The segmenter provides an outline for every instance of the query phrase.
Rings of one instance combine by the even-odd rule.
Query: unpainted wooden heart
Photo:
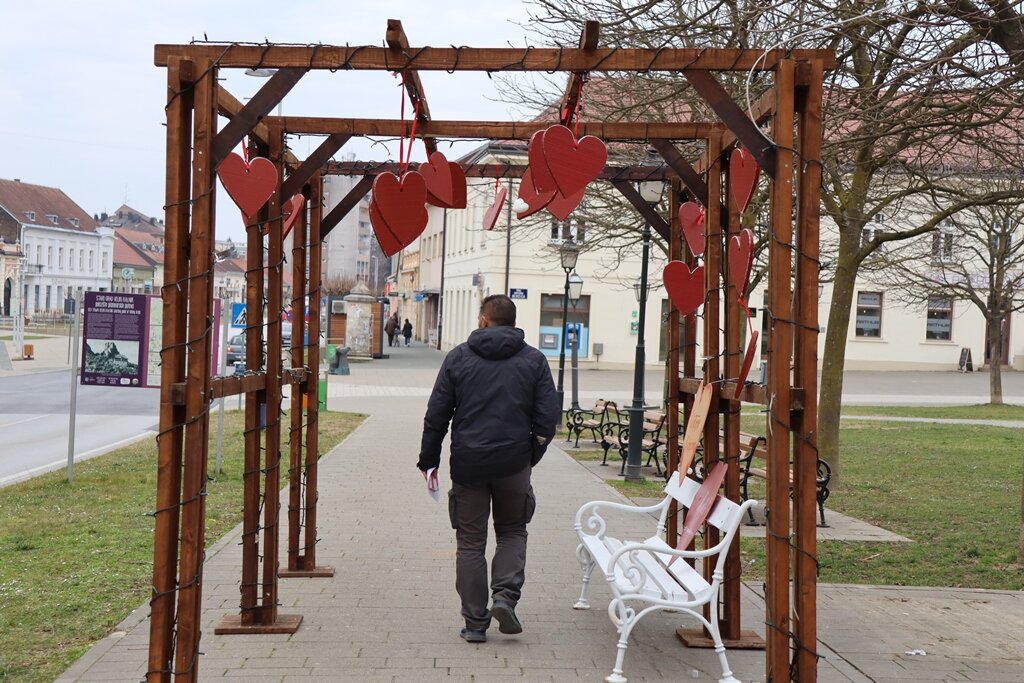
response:
[[[447,208],[458,209],[464,209],[467,205],[467,187],[465,175],[461,166],[455,162],[450,162],[449,167],[452,180],[452,190],[453,197],[451,205]]]
[[[727,251],[729,278],[731,283],[737,288],[738,296],[742,298],[746,296],[746,292],[754,257],[753,248],[753,232],[748,228],[743,228],[740,233],[730,238]]]
[[[585,187],[570,197],[564,197],[560,192],[556,192],[553,198],[547,206],[548,211],[560,221],[565,221],[572,212],[577,208],[585,194],[586,189]]]
[[[730,191],[736,206],[741,214],[746,210],[758,181],[759,167],[750,152],[744,148],[736,148],[730,153],[729,170],[729,179]]]
[[[554,125],[545,130],[543,137],[543,149],[548,168],[560,193],[567,198],[575,195],[593,180],[599,176],[607,160],[607,149],[603,141],[593,136],[585,136],[577,141],[573,133],[566,126]]]
[[[684,550],[689,547],[700,528],[706,520],[718,499],[718,492],[721,487],[729,465],[724,461],[718,461],[707,475],[702,483],[688,509],[684,521],[676,546],[676,550]],[[670,566],[678,556],[674,556],[669,562]]]
[[[507,197],[507,187],[501,185],[495,193],[494,199],[491,205],[485,212],[483,220],[483,228],[488,231],[493,229],[495,225]]]
[[[429,155],[427,162],[420,164],[417,170],[423,177],[426,186],[428,203],[443,208],[451,208],[454,197],[451,166],[442,152],[436,151]]]
[[[692,201],[683,203],[678,210],[679,223],[687,245],[691,253],[696,257],[703,254],[705,247],[704,212],[701,206]]]
[[[518,188],[518,197],[527,205],[526,209],[516,213],[518,219],[523,219],[539,211],[547,206],[554,198],[558,191],[554,189],[546,193],[541,193],[537,191],[533,178],[533,168],[531,167],[525,171]]]
[[[534,185],[538,194],[543,195],[555,191],[557,186],[549,168],[544,149],[543,139],[545,131],[543,129],[537,131],[532,135],[528,144],[528,164],[531,171]]]
[[[371,221],[384,255],[390,256],[412,243],[425,229],[428,219],[426,207],[426,187],[423,177],[416,171],[405,173],[401,180],[391,173],[381,173],[375,178],[372,189],[371,203],[376,205],[380,225]]]
[[[737,384],[734,396],[734,399],[739,400],[755,356],[759,334],[757,331],[752,331],[750,339],[748,343],[740,373],[737,379]]]
[[[289,234],[297,219],[301,216],[305,206],[305,199],[304,195],[300,193],[296,193],[283,205],[282,210],[283,215],[282,230],[282,240]]]
[[[236,152],[228,154],[218,167],[218,175],[225,190],[241,211],[247,223],[266,203],[276,190],[278,182],[278,170],[270,160],[262,157],[254,157],[247,163]]]
[[[705,297],[704,286],[704,267],[700,265],[692,269],[681,261],[670,261],[663,270],[663,282],[670,299],[678,310],[685,315],[693,315],[704,302]]]

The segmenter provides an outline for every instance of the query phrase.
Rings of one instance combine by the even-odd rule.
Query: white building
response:
[[[323,277],[325,284],[334,281],[360,281],[366,283],[371,292],[376,294],[382,290],[388,271],[388,259],[384,257],[374,236],[369,217],[370,194],[366,194],[358,203],[331,231],[324,240],[323,251],[324,266]],[[323,215],[327,216],[334,207],[343,200],[359,180],[358,176],[332,176],[323,177],[324,197]]]

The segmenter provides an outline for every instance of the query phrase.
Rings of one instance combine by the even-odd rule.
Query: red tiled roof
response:
[[[122,228],[154,235],[163,235],[164,230],[162,221],[149,216],[125,204],[102,221],[101,225],[112,227],[116,229]]]
[[[156,234],[139,230],[133,230],[125,228],[115,228],[114,231],[116,235],[126,240],[144,253],[147,258],[160,265],[164,264],[164,250],[162,233]]]
[[[96,226],[95,220],[60,189],[16,181],[0,179],[0,206],[21,223],[43,226],[50,226],[85,232],[95,232]],[[48,216],[56,216],[56,222],[52,221]]]
[[[115,237],[113,255],[113,263],[118,265],[148,268],[152,268],[154,264],[147,255],[136,247],[122,235],[115,233]]]

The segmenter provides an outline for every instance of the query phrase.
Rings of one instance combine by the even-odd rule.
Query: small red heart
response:
[[[580,203],[585,193],[586,189],[585,187],[576,194],[571,197],[564,197],[560,192],[556,192],[553,198],[547,206],[548,211],[560,221],[565,221],[572,212]]]
[[[729,465],[723,461],[718,461],[704,480],[694,497],[687,511],[679,538],[676,545],[676,550],[685,550],[693,540],[701,525],[705,522],[718,498],[718,492],[721,487]],[[668,566],[679,557],[674,555]]]
[[[759,333],[756,331],[752,331],[745,354],[740,373],[737,379],[737,384],[734,396],[734,399],[739,400],[752,364],[756,350]]]
[[[391,173],[381,173],[375,178],[372,189],[371,202],[376,204],[379,221],[374,222],[371,212],[371,222],[385,256],[390,256],[412,243],[425,229],[428,219],[426,207],[426,187],[423,177],[416,171],[405,173],[401,180]]]
[[[305,197],[300,193],[296,193],[286,202],[282,208],[283,217],[282,232],[282,239],[287,237],[296,221],[300,216],[305,206]]]
[[[704,269],[702,265],[698,266],[691,270],[686,264],[680,261],[670,261],[663,270],[663,281],[670,299],[679,311],[685,315],[693,315],[704,302]]]
[[[518,193],[518,197],[527,204],[528,209],[521,212],[517,212],[517,218],[523,219],[535,213],[549,205],[557,193],[554,189],[547,193],[541,193],[537,191],[533,179],[532,167],[526,170],[519,185]]]
[[[467,205],[467,186],[464,172],[461,166],[455,162],[450,162],[449,165],[452,181],[452,189],[453,199],[451,205],[447,208],[458,209],[464,209]]]
[[[746,210],[758,181],[759,167],[748,150],[744,148],[736,148],[730,153],[729,172],[729,180],[730,190],[736,205],[741,214]]]
[[[729,275],[730,281],[738,289],[738,296],[745,298],[754,256],[753,249],[753,232],[748,228],[743,228],[740,233],[730,238],[727,251]]]
[[[454,195],[451,169],[449,163],[443,153],[436,151],[429,155],[428,161],[420,165],[417,170],[423,176],[427,191],[427,201],[432,205],[444,208],[451,208]]]
[[[684,202],[678,210],[678,217],[681,229],[684,235],[687,246],[695,257],[703,254],[705,247],[704,220],[704,211],[696,202]]]
[[[277,188],[278,180],[278,171],[271,161],[262,157],[254,157],[248,164],[236,153],[229,153],[218,167],[218,175],[225,190],[241,211],[247,223],[264,206]]]
[[[483,220],[483,226],[484,230],[491,230],[495,225],[507,196],[507,187],[501,185],[495,193],[495,197],[491,205],[485,212]]]
[[[555,191],[557,186],[549,168],[544,149],[543,139],[545,130],[538,130],[532,135],[528,144],[528,165],[531,170],[535,188],[537,193],[543,195]]]
[[[543,149],[547,165],[560,193],[565,197],[572,197],[598,176],[604,168],[607,158],[607,149],[603,141],[593,136],[585,136],[577,141],[573,133],[566,126],[554,125],[545,130],[543,137]]]

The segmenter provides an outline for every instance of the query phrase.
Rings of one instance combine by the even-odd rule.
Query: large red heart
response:
[[[558,191],[554,189],[547,193],[542,193],[538,192],[533,180],[532,166],[526,170],[519,185],[518,196],[528,207],[525,211],[517,211],[517,219],[523,219],[541,210],[551,203]]]
[[[528,164],[532,174],[534,186],[537,193],[543,195],[555,191],[557,186],[549,168],[544,149],[543,139],[545,130],[538,130],[532,135],[528,144]]]
[[[296,193],[286,202],[282,208],[283,215],[282,240],[289,234],[294,224],[301,214],[305,206],[305,197],[300,193]]]
[[[452,191],[453,197],[451,205],[447,208],[458,209],[464,209],[467,205],[467,186],[464,172],[461,166],[455,162],[450,162],[449,167],[452,180]]]
[[[560,192],[556,192],[554,196],[546,208],[560,221],[565,221],[572,212],[581,202],[586,190],[585,187],[570,197],[564,197]]]
[[[670,299],[679,311],[685,315],[692,315],[704,303],[704,266],[698,266],[691,270],[686,264],[680,261],[670,261],[663,270],[663,281]]]
[[[732,196],[738,209],[741,214],[745,211],[749,203],[758,181],[759,167],[748,150],[744,148],[736,148],[730,153],[729,172],[729,183]]]
[[[740,373],[737,379],[737,384],[734,396],[734,400],[739,400],[752,364],[756,350],[759,333],[756,331],[752,331],[745,354]]]
[[[429,155],[428,161],[420,165],[417,170],[423,176],[427,191],[427,201],[432,205],[444,208],[450,208],[454,198],[451,169],[448,161],[442,152],[436,151]]]
[[[604,168],[607,158],[607,150],[603,141],[593,136],[585,136],[577,141],[573,133],[566,126],[554,125],[545,130],[543,137],[544,157],[560,193],[567,198],[573,196],[599,175]]]
[[[262,157],[253,157],[248,164],[236,153],[229,153],[218,167],[218,175],[226,191],[239,208],[247,223],[263,207],[277,188],[278,180],[278,171],[271,161]]]
[[[379,221],[374,222],[371,212],[371,222],[385,256],[390,256],[412,243],[425,229],[428,219],[426,208],[426,187],[423,177],[417,172],[408,172],[401,179],[390,173],[381,173],[374,179],[371,202],[376,204]]]
[[[687,511],[679,538],[676,544],[676,550],[684,550],[689,547],[700,527],[704,523],[718,499],[718,491],[721,487],[729,465],[724,461],[718,461],[705,478],[697,492]],[[679,557],[674,555],[669,566]]]
[[[489,231],[493,228],[499,216],[507,196],[507,187],[501,185],[495,193],[494,199],[492,203],[485,213],[483,220],[483,229]]]
[[[728,265],[730,282],[737,288],[739,298],[745,298],[754,256],[753,249],[753,232],[748,228],[743,228],[740,233],[730,238],[728,246]]]
[[[696,202],[684,202],[678,210],[678,219],[687,245],[694,256],[700,256],[705,251],[704,214],[703,210]]]

